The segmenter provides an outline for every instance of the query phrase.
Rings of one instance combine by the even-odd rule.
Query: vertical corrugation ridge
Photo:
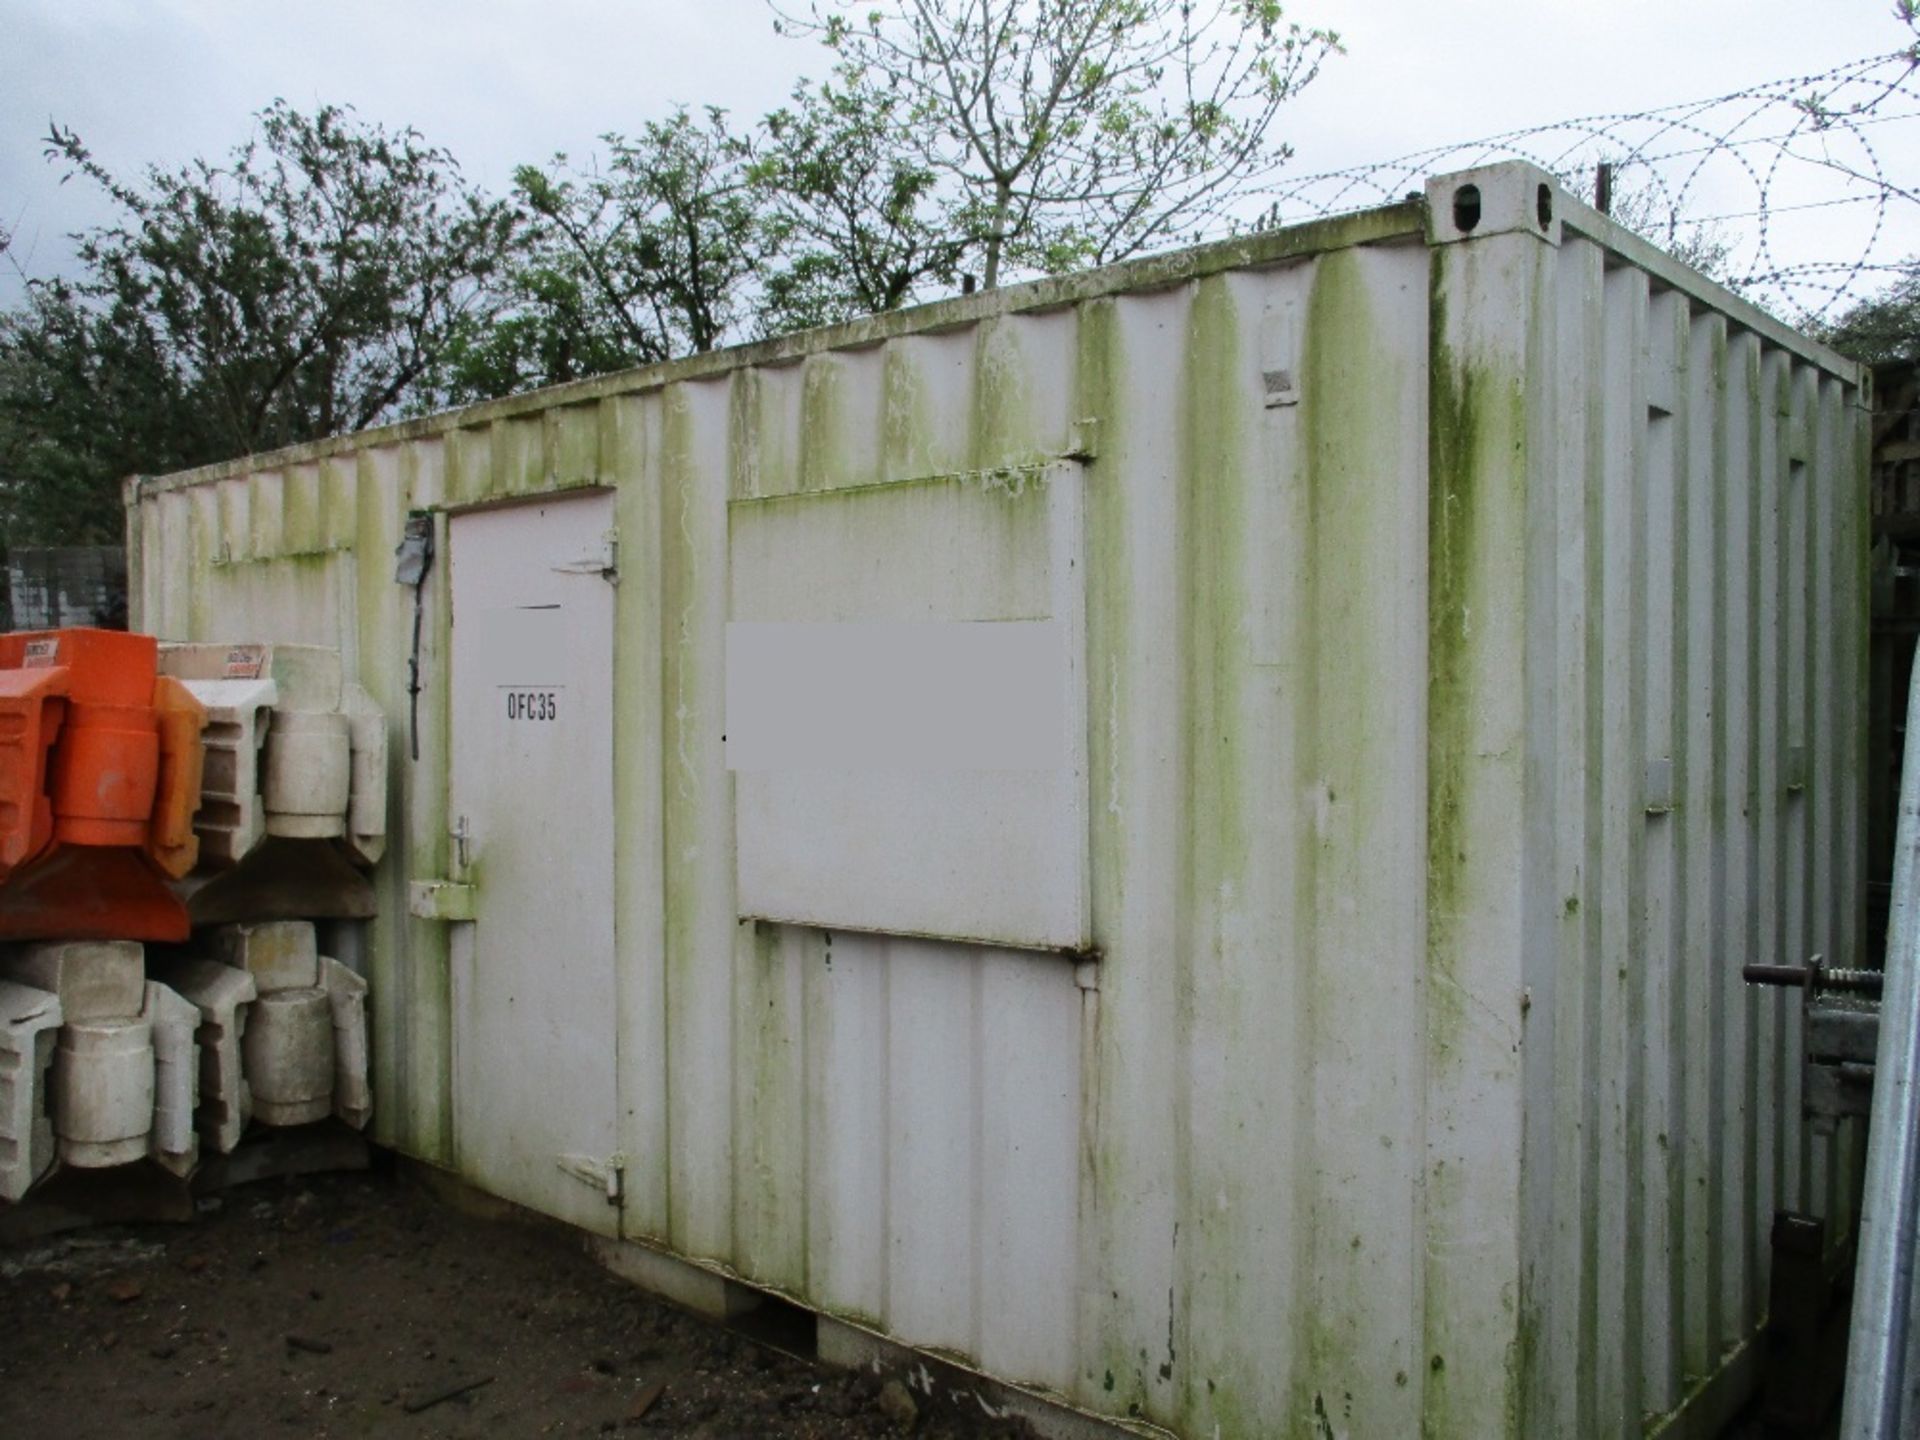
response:
[[[1299,1016],[1293,1037],[1311,1079],[1293,1116],[1301,1139],[1268,1165],[1313,1177],[1301,1193],[1310,1321],[1299,1327],[1300,1414],[1321,1414],[1359,1434],[1413,1433],[1419,1426],[1423,1341],[1405,1307],[1421,1290],[1422,1051],[1427,997],[1403,960],[1424,942],[1424,900],[1399,880],[1423,861],[1426,816],[1403,802],[1425,782],[1424,729],[1408,699],[1425,680],[1425,375],[1401,360],[1424,339],[1424,317],[1394,299],[1414,288],[1424,257],[1359,249],[1331,254],[1271,281],[1262,295],[1258,368],[1291,370],[1303,404],[1267,409],[1262,451],[1272,491],[1252,486],[1248,530],[1274,539],[1255,555],[1248,605],[1255,678],[1256,725],[1271,734],[1272,803],[1260,807],[1259,853],[1301,856],[1300,861],[1258,867],[1274,894],[1259,912],[1274,928],[1283,981],[1249,999]],[[1487,1043],[1513,1045],[1518,1038],[1499,1024]]]
[[[1752,823],[1756,832],[1752,892],[1756,928],[1747,958],[1762,964],[1782,964],[1784,874],[1781,842],[1783,629],[1780,614],[1782,595],[1780,520],[1787,487],[1786,387],[1791,363],[1785,352],[1768,348],[1760,358],[1755,424],[1754,641],[1756,778]],[[1787,997],[1777,989],[1752,991],[1755,1043],[1754,1264],[1753,1292],[1756,1309],[1764,1310],[1770,1213],[1787,1205],[1781,1161],[1789,1122],[1780,1103],[1781,1083],[1788,1060],[1784,1050],[1782,1017]]]
[[[1724,909],[1716,947],[1707,960],[1717,975],[1725,1038],[1720,1111],[1724,1172],[1721,1205],[1726,1307],[1719,1342],[1727,1350],[1747,1338],[1759,1309],[1755,1301],[1753,1127],[1755,1099],[1754,998],[1740,971],[1749,957],[1755,911],[1752,824],[1755,783],[1753,735],[1753,509],[1756,496],[1754,429],[1758,395],[1758,341],[1743,331],[1729,338],[1727,350],[1726,422],[1720,492],[1724,530],[1720,701],[1723,754],[1721,809]]]
[[[1724,973],[1732,898],[1728,856],[1729,729],[1732,720],[1726,696],[1733,662],[1729,654],[1728,592],[1729,588],[1728,429],[1732,383],[1725,317],[1710,315],[1705,320],[1709,384],[1700,480],[1712,543],[1704,586],[1711,637],[1705,669],[1706,742],[1702,758],[1706,775],[1703,809],[1708,930],[1696,958],[1707,1017],[1707,1052],[1715,1058],[1707,1077],[1707,1102],[1703,1119],[1707,1177],[1705,1200],[1710,1322],[1706,1334],[1706,1376],[1715,1372],[1737,1320],[1730,1304],[1742,1260],[1727,1238],[1729,1215],[1728,1140],[1725,1123],[1730,1089],[1741,1082],[1732,1073],[1730,987]]]
[[[1209,1375],[1186,1308],[1189,1235],[1179,1229],[1191,1189],[1181,1154],[1181,1077],[1189,1055],[1179,996],[1190,986],[1181,857],[1186,599],[1183,391],[1166,382],[1163,357],[1183,352],[1192,302],[1191,286],[1113,301],[1107,311],[1110,406],[1103,408],[1101,453],[1090,473],[1089,632],[1094,647],[1112,656],[1107,688],[1089,703],[1114,750],[1106,805],[1096,810],[1105,833],[1119,842],[1103,868],[1095,851],[1096,929],[1108,954],[1101,971],[1098,1132],[1091,1140],[1090,1250],[1106,1285],[1093,1292],[1079,1384],[1089,1407],[1178,1424],[1180,1400],[1196,1404]],[[1137,1370],[1166,1323],[1149,1318],[1170,1303],[1186,1369],[1178,1377],[1187,1395],[1164,1383],[1157,1392]]]
[[[1421,1318],[1428,1361],[1421,1424],[1439,1435],[1513,1436],[1541,1426],[1533,1414],[1555,1397],[1529,1380],[1550,1365],[1555,1286],[1551,1198],[1544,1190],[1553,1136],[1532,1127],[1555,1089],[1520,1034],[1537,1030],[1523,1006],[1522,986],[1551,985],[1552,916],[1542,917],[1542,852],[1551,853],[1554,767],[1549,740],[1553,653],[1531,621],[1556,542],[1552,524],[1554,251],[1518,232],[1431,251],[1427,844],[1425,1240]]]
[[[248,488],[248,542],[246,548],[247,555],[278,555],[286,543],[286,533],[280,524],[280,514],[286,498],[279,470],[255,470],[239,482]]]
[[[248,502],[252,497],[252,489],[244,477],[234,480],[222,480],[212,488],[219,497],[219,540],[215,541],[217,549],[235,561],[250,561],[254,556],[252,519],[248,514]]]
[[[988,1266],[983,1243],[983,1225],[986,1196],[985,1171],[988,1162],[985,1152],[986,1093],[985,1058],[986,1028],[985,981],[989,966],[1002,951],[978,950],[971,954],[961,952],[962,963],[971,963],[966,1020],[969,1035],[967,1092],[965,1102],[970,1133],[966,1243],[969,1279],[964,1305],[964,1332],[968,1338],[968,1354],[978,1357],[987,1352],[983,1340],[983,1298],[988,1282]]]
[[[1610,1077],[1603,1103],[1602,1250],[1618,1245],[1622,1263],[1609,1267],[1612,1291],[1603,1307],[1602,1331],[1634,1336],[1643,1305],[1646,1198],[1643,1169],[1648,1074],[1640,1039],[1647,1033],[1647,967],[1642,946],[1644,920],[1645,614],[1641,601],[1646,581],[1645,499],[1647,416],[1644,352],[1649,284],[1644,273],[1627,266],[1608,271],[1603,290],[1605,345],[1602,391],[1606,397],[1600,523],[1602,627],[1599,643],[1603,875],[1599,898],[1602,1062]],[[1618,1375],[1601,1374],[1596,1390],[1605,1400],[1605,1430],[1638,1428],[1643,1410],[1646,1362],[1643,1339],[1618,1346]]]
[[[1223,1219],[1206,1198],[1218,1190],[1220,1157],[1208,1149],[1205,1117],[1224,1096],[1206,1094],[1199,1071],[1207,1055],[1209,1002],[1217,1002],[1221,984],[1220,892],[1232,879],[1221,851],[1237,841],[1241,797],[1222,787],[1221,777],[1240,773],[1228,720],[1233,698],[1228,690],[1232,632],[1227,611],[1242,579],[1231,544],[1238,463],[1232,426],[1218,426],[1229,393],[1218,357],[1233,344],[1231,307],[1222,279],[1212,277],[1192,287],[1180,342],[1184,383],[1176,444],[1176,632],[1181,638],[1178,761],[1181,783],[1174,854],[1178,877],[1174,924],[1182,971],[1174,1011],[1175,1059],[1174,1189],[1177,1196],[1173,1250],[1176,1329],[1190,1334],[1189,1358],[1199,1374],[1237,1388],[1244,1380],[1231,1371],[1232,1339],[1217,1332],[1223,1268],[1233,1264],[1218,1235]],[[1143,1344],[1138,1361],[1128,1356],[1130,1388],[1152,1395],[1149,1413],[1165,1413]],[[1193,1408],[1203,1414],[1212,1407],[1203,1399]]]
[[[1866,692],[1856,647],[1840,644],[1839,616],[1851,612],[1857,625],[1865,611],[1865,544],[1854,535],[1854,518],[1865,513],[1863,505],[1846,503],[1862,469],[1855,447],[1856,430],[1845,393],[1838,381],[1824,376],[1819,383],[1818,466],[1819,532],[1816,544],[1815,624],[1820,640],[1815,680],[1819,717],[1819,769],[1812,781],[1817,833],[1833,837],[1820,856],[1825,865],[1825,934],[1818,947],[1832,965],[1860,965],[1859,925],[1862,896],[1857,861],[1862,774],[1858,758],[1862,728],[1852,723],[1858,696]],[[1842,1122],[1831,1148],[1826,1209],[1837,1237],[1850,1232],[1862,1121]]]
[[[1795,842],[1803,811],[1793,763],[1801,725],[1795,709],[1798,604],[1795,596],[1797,514],[1806,492],[1801,396],[1806,368],[1784,354],[1778,379],[1775,471],[1776,495],[1773,511],[1774,657],[1776,676],[1772,703],[1774,746],[1774,952],[1780,963],[1799,964],[1806,958],[1798,942],[1805,896],[1800,893],[1804,847]],[[1807,1203],[1805,1172],[1808,1129],[1802,1114],[1802,1073],[1800,1009],[1796,996],[1784,993],[1775,1004],[1778,1091],[1777,1106],[1776,1203],[1779,1208],[1803,1210]]]
[[[1555,760],[1551,769],[1556,981],[1547,1019],[1553,1031],[1552,1263],[1554,1428],[1570,1434],[1589,1431],[1599,1402],[1600,1252],[1600,1109],[1598,970],[1598,712],[1604,678],[1597,650],[1605,618],[1594,591],[1599,567],[1601,485],[1604,477],[1604,393],[1590,378],[1604,367],[1603,252],[1586,241],[1567,241],[1554,268],[1556,303],[1553,373],[1555,444],[1552,549],[1552,673],[1547,701]]]
[[[1685,860],[1680,892],[1685,929],[1683,957],[1685,1028],[1693,1053],[1713,1042],[1711,971],[1703,961],[1716,946],[1711,858],[1713,813],[1715,662],[1714,591],[1718,535],[1712,494],[1719,366],[1714,317],[1694,314],[1688,324],[1684,425],[1685,623],[1683,764],[1678,767],[1678,828]],[[1686,1308],[1683,1382],[1690,1387],[1711,1375],[1717,1357],[1714,1338],[1718,1324],[1713,1207],[1715,1174],[1712,1159],[1712,1064],[1686,1066],[1683,1154],[1685,1201]]]
[[[733,1250],[730,1165],[712,1139],[731,1111],[733,981],[737,925],[731,900],[733,869],[700,861],[726,845],[731,823],[730,785],[719,749],[720,662],[726,603],[726,546],[724,444],[727,379],[673,386],[664,397],[663,623],[667,656],[665,768],[669,1062],[670,1226],[674,1247],[697,1257],[726,1258]]]
[[[322,463],[338,463],[331,460],[325,462],[310,462],[290,467],[285,473],[280,499],[280,510],[271,527],[274,532],[257,554],[274,555],[308,552],[319,549],[322,543],[319,509],[320,473]]]
[[[1679,483],[1681,424],[1674,414],[1684,388],[1686,303],[1671,290],[1650,299],[1647,323],[1644,461],[1641,473],[1646,575],[1641,629],[1646,637],[1644,746],[1645,838],[1642,852],[1644,1007],[1641,1015],[1645,1082],[1640,1150],[1645,1213],[1641,1228],[1643,1364],[1643,1413],[1664,1413],[1682,1394],[1684,1184],[1679,1172],[1679,1138],[1683,1132],[1681,1073],[1689,1054],[1682,1007],[1684,992],[1677,972],[1682,943],[1675,785],[1683,765],[1685,641],[1683,595],[1684,497]]]
[[[371,456],[384,456],[390,461],[403,447],[393,444],[365,449],[356,455],[336,457],[324,462],[320,468],[321,480],[317,499],[319,544],[327,548],[351,548],[358,552],[359,500],[358,468]]]
[[[665,838],[661,783],[665,726],[663,632],[662,497],[657,396],[617,396],[603,401],[598,419],[606,478],[615,485],[614,517],[619,536],[620,582],[615,596],[614,697],[615,926],[619,1144],[629,1158],[627,1200],[621,1215],[622,1235],[660,1241],[668,1234],[667,1052],[669,1043],[665,1015]]]
[[[1795,372],[1791,388],[1793,481],[1788,494],[1784,533],[1787,668],[1785,674],[1785,745],[1790,770],[1785,808],[1787,948],[1796,963],[1805,963],[1811,951],[1815,906],[1812,891],[1812,811],[1807,793],[1811,728],[1810,658],[1811,632],[1811,508],[1814,492],[1815,374],[1804,366]],[[1812,1207],[1824,1186],[1825,1145],[1810,1143],[1802,1147],[1796,1179],[1798,1205]],[[1803,1091],[1803,1073],[1797,1064],[1789,1096],[1798,1102]],[[1796,1004],[1792,1037],[1797,1048],[1803,1038]]]

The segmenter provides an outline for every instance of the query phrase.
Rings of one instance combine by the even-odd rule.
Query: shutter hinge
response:
[[[577,1180],[601,1190],[609,1205],[620,1206],[624,1204],[624,1177],[626,1166],[626,1156],[616,1153],[604,1159],[585,1155],[569,1154],[557,1156],[557,1164],[560,1169]]]
[[[619,542],[617,530],[610,529],[603,534],[598,548],[592,553],[553,565],[551,569],[557,573],[598,575],[609,583],[618,585],[619,579],[618,560]]]

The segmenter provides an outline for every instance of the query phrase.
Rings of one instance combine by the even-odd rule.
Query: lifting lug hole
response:
[[[1543,231],[1550,228],[1553,216],[1552,193],[1550,188],[1545,182],[1537,186],[1536,209],[1538,224]]]
[[[1479,188],[1471,183],[1457,188],[1453,198],[1453,218],[1455,227],[1463,233],[1471,232],[1479,222],[1481,215],[1481,198]]]

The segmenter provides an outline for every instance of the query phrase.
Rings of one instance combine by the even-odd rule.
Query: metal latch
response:
[[[612,584],[618,584],[618,551],[619,543],[617,530],[610,530],[604,533],[596,550],[584,556],[550,566],[554,573],[598,575]]]
[[[474,885],[443,880],[409,881],[408,892],[408,912],[417,918],[453,923],[476,920],[476,894]]]
[[[1834,1122],[1846,1116],[1865,1116],[1870,1112],[1879,1027],[1879,1001],[1885,978],[1883,971],[1833,967],[1817,954],[1805,966],[1750,964],[1742,969],[1747,983],[1787,986],[1802,990],[1802,1108],[1818,1133],[1830,1133]]]
[[[609,1205],[620,1206],[624,1200],[624,1175],[627,1163],[625,1155],[617,1152],[604,1160],[591,1156],[575,1154],[564,1154],[557,1157],[558,1168],[575,1179],[601,1190]]]

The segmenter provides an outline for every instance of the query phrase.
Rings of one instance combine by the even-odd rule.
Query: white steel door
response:
[[[460,1173],[495,1194],[584,1227],[617,1233],[615,982],[613,911],[612,496],[600,493],[453,517],[449,534],[453,615],[450,810],[454,877],[474,884],[474,921],[453,928],[454,1145]]]

